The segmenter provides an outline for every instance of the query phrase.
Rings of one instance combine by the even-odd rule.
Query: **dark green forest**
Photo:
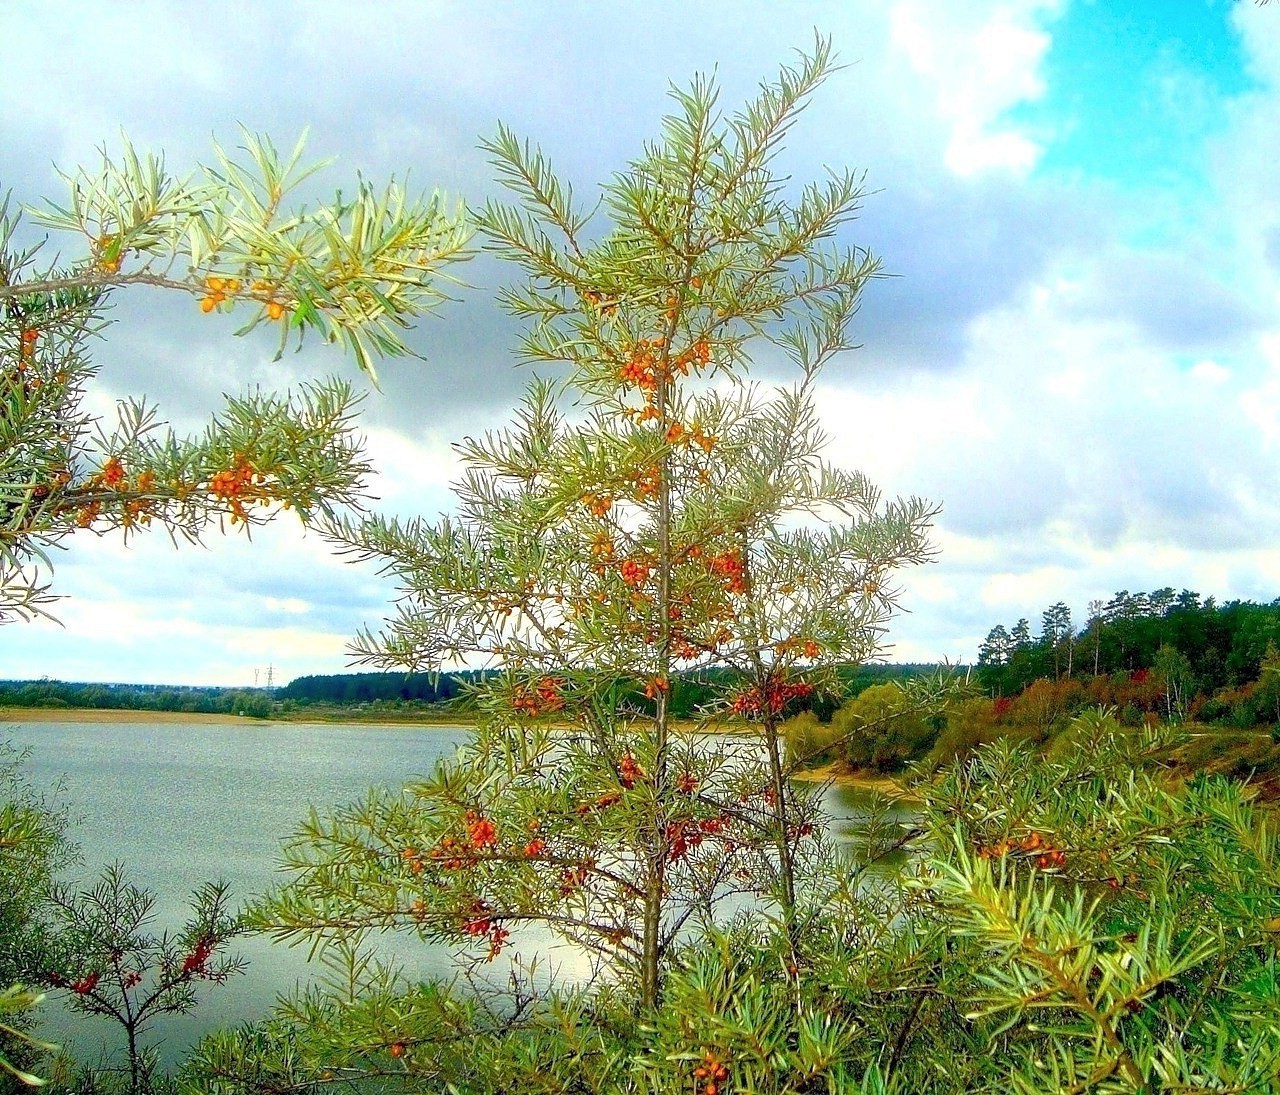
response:
[[[440,674],[381,672],[305,675],[275,689],[66,682],[48,679],[0,681],[0,707],[99,709],[234,714],[263,718],[305,715],[308,711],[347,712],[353,717],[384,712],[450,712],[464,716],[467,688],[484,679],[487,671],[471,670]],[[874,684],[910,678],[931,670],[932,666],[910,663],[853,666],[843,673],[841,696],[854,696]],[[673,713],[680,718],[693,718],[715,697],[720,674],[714,672],[686,676],[673,691]],[[838,707],[839,696],[815,696],[811,704],[826,718]],[[638,704],[643,694],[636,689],[633,698]]]
[[[1088,618],[1080,629],[1073,626],[1070,608],[1061,601],[1042,611],[1038,634],[1032,637],[1029,619],[1022,618],[1009,628],[999,624],[989,632],[977,655],[984,684],[999,694],[1011,694],[1040,677],[1082,676],[1155,667],[1161,646],[1171,647],[1186,657],[1202,691],[1238,686],[1258,678],[1267,645],[1280,639],[1280,597],[1266,605],[1236,599],[1221,604],[1188,589],[1176,594],[1170,586],[1147,593],[1120,590],[1109,601],[1090,601]]]

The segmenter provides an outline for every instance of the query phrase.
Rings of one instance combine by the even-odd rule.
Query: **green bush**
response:
[[[0,742],[0,988],[4,1018],[0,1025],[0,1091],[5,1089],[7,1068],[31,1069],[37,1050],[26,1035],[28,1010],[38,998],[18,986],[36,981],[43,971],[46,940],[42,918],[44,897],[56,873],[74,861],[77,851],[66,836],[67,816],[64,808],[48,800],[32,787],[21,768],[25,755],[6,742]]]
[[[938,730],[930,716],[913,706],[901,688],[892,682],[871,686],[841,707],[834,715],[831,723],[836,737],[846,741],[845,756],[850,767],[884,773],[897,772],[927,751],[938,735]]]
[[[280,1006],[265,1024],[205,1039],[184,1078],[188,1090],[224,1094],[330,1090],[338,1078],[363,1090],[714,1095],[834,1092],[873,1095],[1206,1092],[1280,1092],[1280,993],[1275,943],[1280,928],[1280,850],[1275,813],[1250,801],[1249,789],[1215,776],[1172,787],[1152,760],[1176,744],[1142,729],[1126,730],[1107,714],[1089,713],[1075,720],[1047,759],[1006,740],[977,748],[919,787],[919,823],[902,834],[912,852],[900,874],[870,873],[818,842],[807,859],[800,917],[790,931],[768,907],[747,906],[727,923],[690,923],[656,1009],[636,1011],[633,998],[609,981],[539,989],[518,975],[508,989],[409,984],[365,965],[362,982],[316,989]]]
[[[1007,728],[997,725],[993,702],[985,698],[975,697],[950,705],[945,714],[945,723],[926,758],[927,767],[932,770],[963,757],[980,745],[989,743],[1010,732]]]
[[[819,766],[827,764],[838,758],[840,751],[838,747],[839,729],[831,723],[823,723],[813,711],[804,711],[783,722],[780,729],[784,741],[787,764],[803,766]]]

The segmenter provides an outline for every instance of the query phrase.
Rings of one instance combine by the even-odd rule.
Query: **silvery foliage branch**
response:
[[[133,285],[159,286],[197,296],[202,311],[248,311],[242,334],[261,324],[278,323],[282,349],[290,331],[342,344],[372,377],[374,357],[407,354],[400,332],[444,299],[442,267],[466,256],[466,223],[436,195],[414,199],[394,182],[378,193],[361,179],[354,195],[308,209],[297,202],[297,190],[319,168],[301,163],[302,143],[283,159],[267,139],[246,134],[242,160],[216,149],[216,165],[177,179],[156,156],[141,157],[127,142],[117,160],[104,153],[100,169],[67,174],[70,200],[33,213],[41,224],[83,238],[87,255],[72,264],[41,263],[42,247],[17,245],[18,218],[0,207],[0,618],[28,618],[48,609],[50,549],[76,528],[134,530],[155,520],[176,537],[192,539],[213,519],[250,527],[268,516],[258,507],[283,502],[306,518],[356,501],[366,469],[352,425],[357,399],[349,385],[333,382],[307,386],[297,395],[252,394],[230,399],[201,438],[176,439],[141,397],[121,402],[118,425],[109,432],[82,408],[87,385],[96,371],[89,354],[114,290]]]
[[[353,193],[308,207],[296,204],[296,191],[327,164],[304,164],[305,136],[283,157],[267,137],[244,131],[240,158],[214,144],[214,161],[183,178],[170,174],[162,157],[140,154],[126,139],[115,159],[104,148],[99,168],[64,173],[69,200],[28,211],[39,224],[83,237],[90,253],[82,263],[63,270],[45,269],[20,284],[0,284],[0,300],[73,288],[101,289],[136,284],[158,285],[198,295],[205,307],[251,312],[241,334],[262,323],[281,321],[281,350],[290,330],[315,332],[326,341],[341,344],[372,377],[375,357],[402,356],[410,352],[398,334],[415,318],[431,311],[447,297],[439,286],[443,266],[465,256],[469,231],[460,211],[449,209],[439,193],[415,197],[393,180],[380,190],[361,177]]]

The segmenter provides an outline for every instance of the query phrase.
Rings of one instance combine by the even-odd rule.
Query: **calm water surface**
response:
[[[158,894],[155,930],[178,929],[186,917],[186,897],[206,880],[224,879],[238,901],[259,893],[276,881],[281,839],[293,831],[314,804],[319,809],[361,798],[371,785],[397,788],[429,771],[468,736],[467,728],[289,724],[131,723],[0,723],[0,737],[31,751],[24,770],[37,790],[57,786],[76,823],[70,834],[83,851],[83,874],[91,875],[113,860],[125,863],[131,881]],[[171,1065],[202,1032],[262,1015],[280,993],[318,974],[301,949],[287,949],[260,939],[246,939],[237,949],[249,959],[249,972],[212,991],[209,1001],[191,1016],[160,1019],[152,1029],[163,1059]],[[448,951],[413,940],[387,937],[378,949],[418,978],[448,972]],[[860,789],[832,787],[826,798],[837,836],[857,846],[860,819],[870,807],[870,794]],[[54,1014],[49,1033],[88,1057],[118,1040],[111,1024],[93,1025]],[[553,960],[571,966],[574,956],[563,947]]]

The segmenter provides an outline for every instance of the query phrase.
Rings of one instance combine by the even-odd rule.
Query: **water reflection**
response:
[[[871,862],[872,870],[889,871],[899,869],[906,861],[907,853],[900,848],[893,849],[915,826],[919,814],[910,801],[878,787],[853,783],[841,783],[828,785],[822,792],[822,805],[831,819],[831,833],[834,840],[851,859],[860,864]]]

